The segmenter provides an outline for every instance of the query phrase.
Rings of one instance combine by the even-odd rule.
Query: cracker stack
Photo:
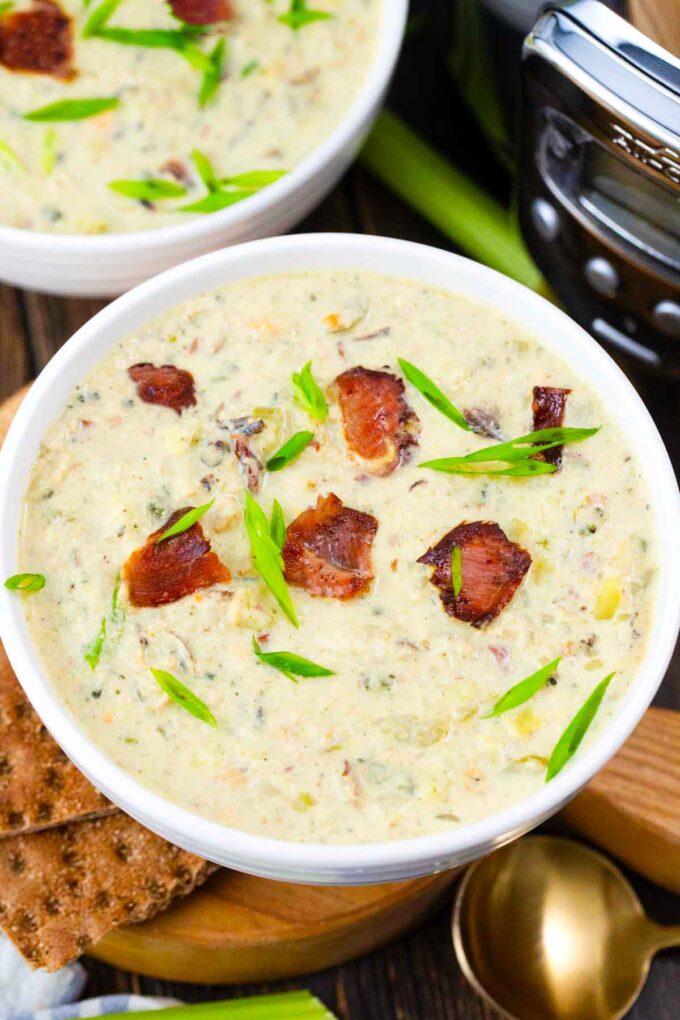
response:
[[[146,920],[165,909],[174,898],[188,894],[215,869],[213,865],[164,841],[118,810],[86,780],[55,743],[27,701],[0,644],[0,925],[31,965],[53,971],[75,958],[116,926]]]

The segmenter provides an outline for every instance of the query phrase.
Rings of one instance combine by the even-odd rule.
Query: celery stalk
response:
[[[171,1007],[157,1011],[139,1011],[123,1013],[107,1014],[107,1020],[148,1020],[163,1013],[162,1020],[226,1020],[338,1020],[311,992],[304,990],[214,1002]]]
[[[455,244],[479,261],[513,278],[533,290],[544,291],[545,286],[540,273],[527,252],[508,211],[482,189],[437,153],[390,111],[386,110],[379,116],[360,157],[368,169],[451,238]]]

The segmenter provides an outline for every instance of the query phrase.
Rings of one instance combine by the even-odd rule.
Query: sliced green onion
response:
[[[494,705],[490,712],[482,718],[488,718],[497,716],[526,702],[545,686],[563,659],[559,657],[511,687]]]
[[[278,19],[281,23],[289,26],[292,30],[296,31],[308,24],[318,21],[327,20],[334,16],[330,13],[318,10],[309,9],[307,5],[307,0],[291,0],[290,8],[288,12],[279,16]]]
[[[159,535],[155,540],[155,544],[157,544],[186,531],[190,528],[211,508],[215,501],[214,497],[210,502],[195,508],[189,510],[172,525]]]
[[[295,433],[266,463],[267,471],[275,472],[283,469],[296,460],[314,438],[314,433],[305,430]]]
[[[598,684],[571,721],[556,744],[548,763],[546,775],[546,783],[556,776],[574,755],[578,749],[600,706],[609,685],[616,672],[614,671]]]
[[[335,675],[333,671],[326,668],[296,654],[284,651],[274,652],[263,652],[255,637],[253,635],[253,649],[255,654],[260,661],[269,665],[281,672],[294,682],[298,682],[296,677],[310,678],[315,677],[325,677]]]
[[[110,19],[123,0],[103,0],[103,2],[94,8],[84,24],[82,32],[82,37],[87,38],[96,35],[99,31]]]
[[[283,560],[281,549],[271,534],[271,526],[263,510],[247,490],[245,494],[244,521],[250,544],[252,564],[260,575],[284,613],[295,627],[299,625],[290,594],[283,574]]]
[[[432,380],[413,364],[399,357],[399,364],[408,381],[422,394],[427,401],[444,415],[465,431],[470,431],[471,427],[460,410],[446,396]]]
[[[210,193],[219,191],[219,183],[211,162],[206,155],[197,149],[194,149],[191,154],[192,159],[195,165],[197,171],[204,185]]]
[[[214,48],[208,56],[209,63],[209,67],[204,70],[201,86],[199,92],[199,104],[201,107],[206,106],[213,97],[220,85],[223,73],[226,50],[226,38],[219,39]]]
[[[461,591],[463,582],[462,573],[462,557],[460,545],[454,545],[451,554],[451,569],[452,587],[454,595],[457,598]]]
[[[9,170],[18,170],[20,171],[25,169],[23,162],[13,148],[6,142],[0,140],[0,165]]]
[[[114,180],[107,185],[110,189],[124,196],[142,201],[152,201],[180,197],[186,194],[186,188],[170,180],[150,178],[145,180]]]
[[[470,474],[476,473],[511,476],[534,475],[553,473],[557,470],[556,466],[548,462],[534,459],[539,454],[554,447],[582,441],[598,432],[599,428],[580,428],[561,427],[540,430],[524,435],[512,440],[484,448],[464,456],[436,459],[423,463],[419,466],[449,473]],[[493,462],[504,462],[512,466],[506,468],[478,468],[474,466]]]
[[[286,540],[286,525],[283,512],[279,502],[275,499],[273,502],[270,527],[270,533],[272,538],[278,547],[282,549]]]
[[[37,573],[19,573],[9,577],[5,580],[4,585],[8,590],[24,592],[34,592],[40,590],[45,586],[46,582],[44,575]]]
[[[205,703],[178,679],[171,674],[163,670],[151,668],[151,672],[160,687],[170,699],[195,717],[215,728],[219,727],[217,720]]]
[[[56,130],[51,127],[46,129],[42,140],[40,154],[41,165],[44,172],[48,177],[52,173],[55,167],[57,158],[57,146],[58,138]]]
[[[82,99],[60,100],[30,112],[24,115],[25,120],[36,122],[63,121],[70,121],[86,119],[114,109],[119,106],[119,98],[92,98],[90,99]]]
[[[310,417],[320,423],[326,420],[328,413],[328,405],[325,397],[312,374],[312,362],[308,361],[299,373],[295,372],[292,376],[292,382],[296,392],[294,398],[300,407],[308,413]]]

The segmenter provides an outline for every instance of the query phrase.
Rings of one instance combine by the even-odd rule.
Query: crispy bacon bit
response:
[[[542,429],[559,427],[563,426],[566,407],[566,402],[571,390],[562,388],[535,386],[533,390],[532,410],[533,414],[533,430],[537,431]],[[560,468],[562,461],[563,446],[558,446],[537,455],[535,459],[542,459]]]
[[[240,464],[241,472],[244,482],[251,493],[256,493],[259,491],[260,477],[264,467],[258,458],[250,448],[243,434],[234,433],[232,437],[234,441],[234,452]]]
[[[441,590],[440,598],[448,615],[479,628],[493,621],[511,600],[530,566],[531,558],[528,552],[516,543],[510,541],[498,525],[492,522],[474,522],[461,524],[446,534],[435,546],[430,548],[417,562],[435,567],[430,581]],[[454,546],[459,546],[461,553],[461,565],[462,585],[458,596],[454,595],[451,573],[451,557]]]
[[[230,581],[231,573],[211,549],[210,541],[205,537],[200,522],[196,523],[186,531],[158,543],[156,539],[183,516],[192,507],[185,507],[174,512],[166,521],[163,526],[148,537],[144,546],[132,553],[123,566],[123,578],[127,582],[131,604],[138,607],[154,607],[174,602],[203,588],[209,587],[217,583]]]
[[[338,393],[344,424],[345,438],[350,449],[365,461],[372,462],[371,473],[383,476],[391,474],[401,463],[406,463],[412,455],[412,448],[418,445],[420,421],[403,396],[405,389],[403,381],[388,372],[372,370],[357,366],[336,377],[334,385]]]
[[[140,363],[128,369],[129,376],[137,385],[137,393],[141,400],[147,403],[160,405],[170,408],[180,415],[185,408],[196,404],[194,379],[191,373],[172,365],[155,366],[150,363]]]
[[[316,507],[306,509],[289,525],[283,551],[286,580],[290,583],[303,586],[310,595],[348,599],[364,594],[369,590],[373,577],[371,555],[372,545],[379,522],[371,515],[344,506],[339,498],[332,493],[325,497],[318,496]]]
[[[73,52],[72,25],[69,17],[54,0],[34,0],[30,10],[11,11],[0,18],[0,64],[12,71],[28,72],[38,74],[50,75],[63,80],[71,79],[75,73],[72,66]]]
[[[205,25],[230,20],[234,17],[233,7],[230,0],[168,0],[174,16],[188,24],[197,25]]]
[[[464,410],[464,416],[466,420],[475,434],[498,440],[503,440],[503,435],[498,420],[496,410],[493,411],[482,408],[471,408]]]

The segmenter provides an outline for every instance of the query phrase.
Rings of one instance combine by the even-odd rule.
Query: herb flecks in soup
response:
[[[491,309],[413,282],[356,272],[310,272],[241,281],[192,299],[118,343],[74,393],[46,436],[27,491],[19,569],[44,575],[45,587],[17,580],[16,590],[55,687],[79,723],[108,756],[150,788],[197,814],[252,832],[296,840],[349,843],[416,836],[479,820],[532,794],[594,741],[616,711],[644,656],[654,608],[657,549],[648,497],[625,438],[600,396],[546,346]],[[300,433],[306,441],[289,456],[280,453]],[[131,366],[147,366],[144,379],[131,379]]]
[[[257,193],[294,169],[329,137],[352,106],[374,60],[383,0],[318,0],[312,5],[293,5],[287,0],[119,0],[90,0],[18,0],[10,5],[0,3],[0,224],[35,231],[86,234],[141,230],[171,225],[228,207]]]

